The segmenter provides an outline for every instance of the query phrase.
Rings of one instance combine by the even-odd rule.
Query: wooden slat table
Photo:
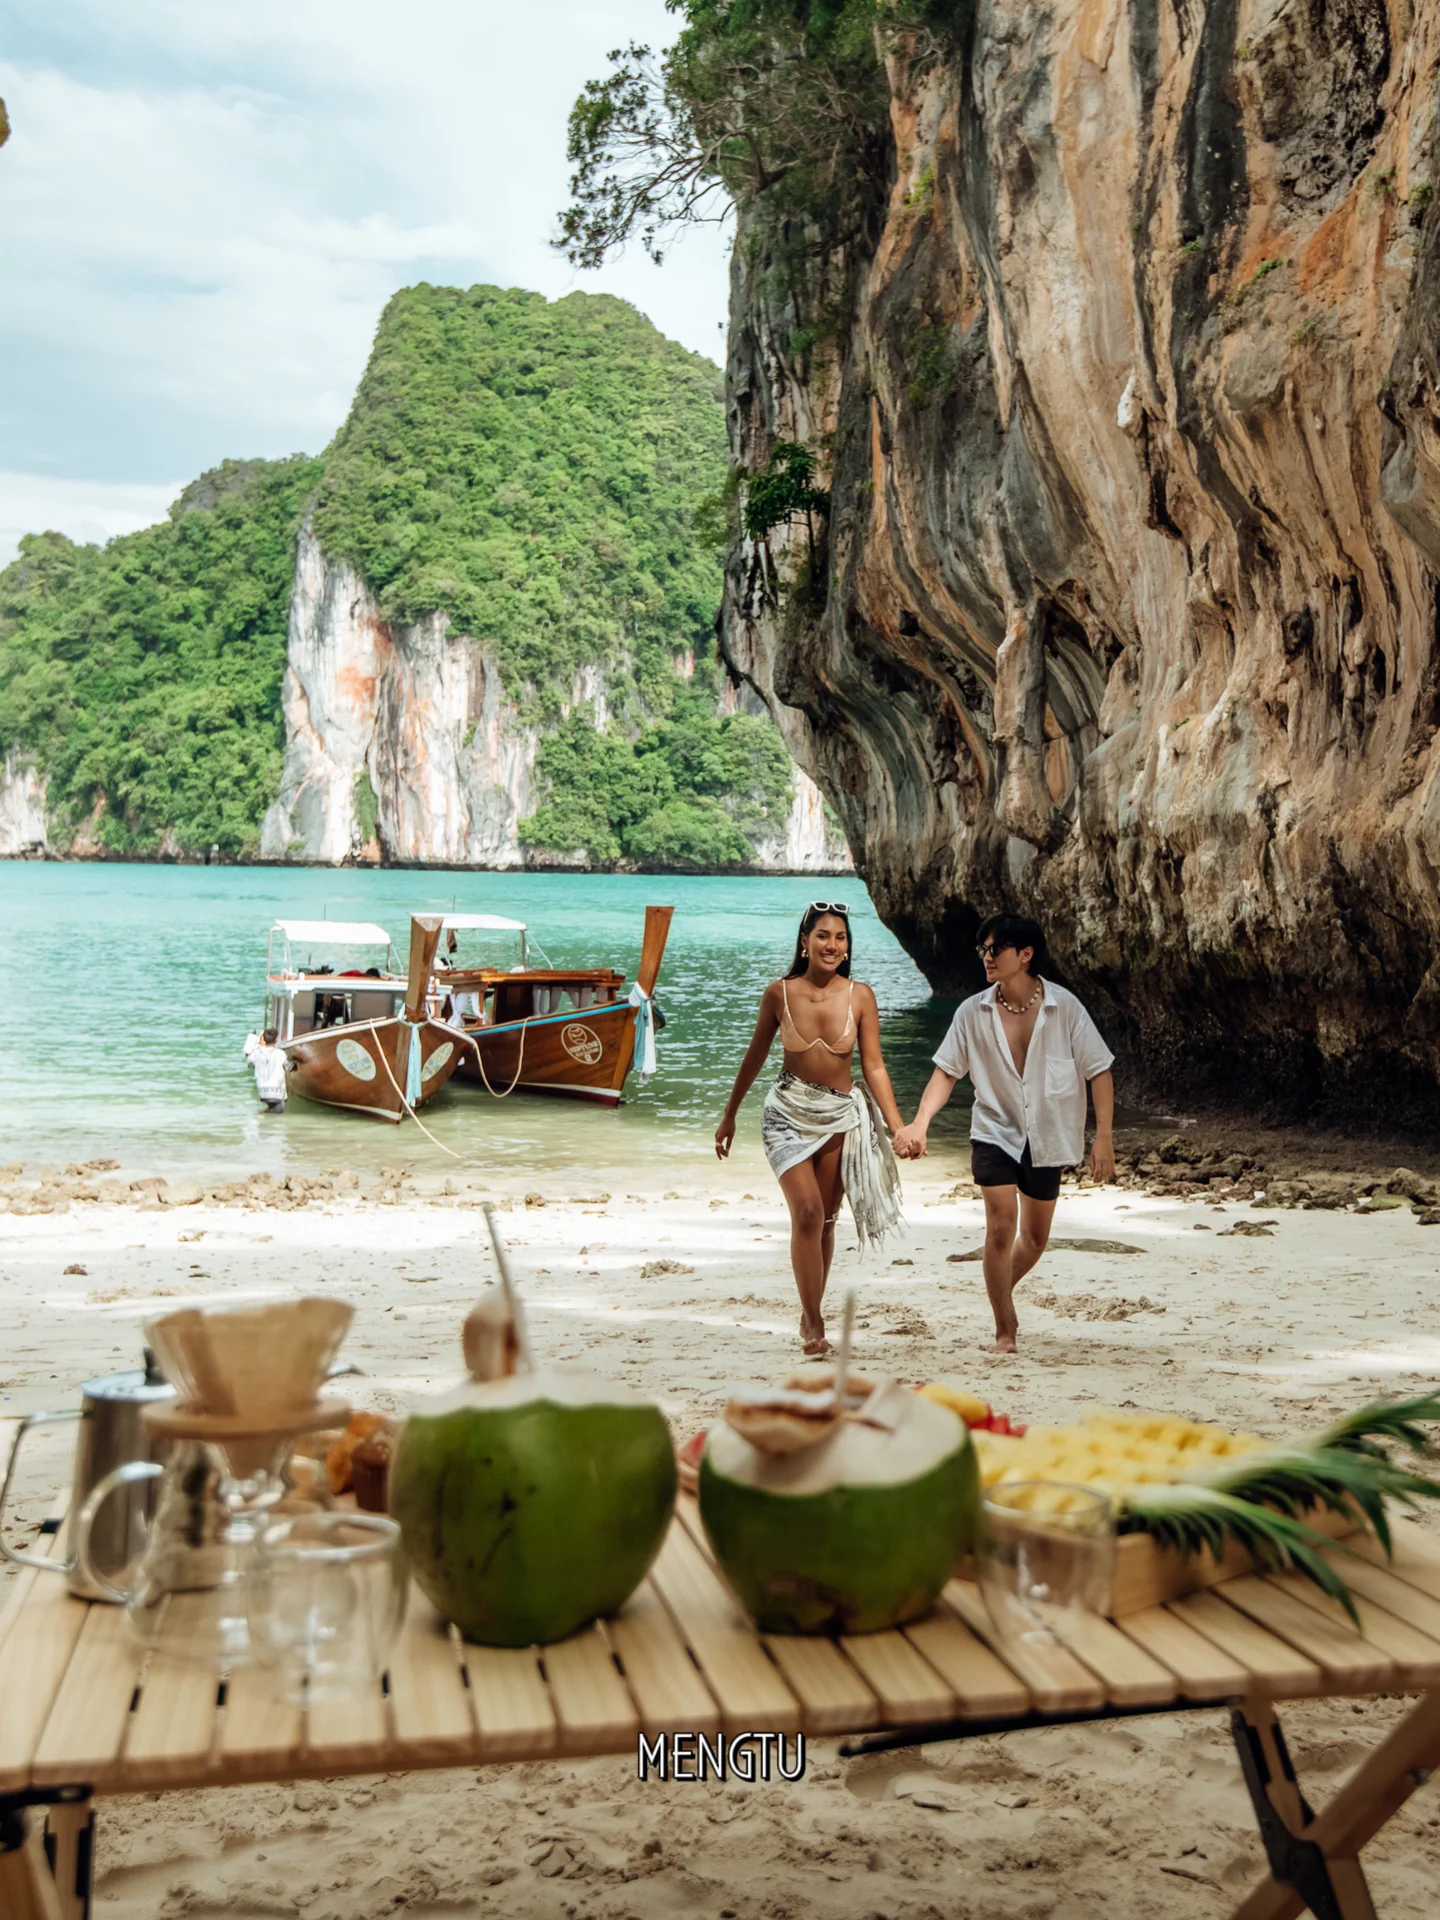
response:
[[[62,1580],[31,1571],[14,1582],[0,1624],[0,1920],[83,1920],[88,1913],[92,1804],[97,1795],[637,1751],[641,1735],[873,1734],[896,1742],[1227,1703],[1273,1872],[1237,1911],[1237,1920],[1285,1920],[1306,1910],[1358,1920],[1374,1915],[1356,1854],[1440,1758],[1440,1551],[1414,1525],[1398,1523],[1396,1558],[1333,1550],[1360,1597],[1361,1633],[1318,1591],[1293,1578],[1244,1578],[1113,1623],[1090,1619],[1064,1645],[1021,1650],[998,1643],[976,1588],[954,1581],[931,1616],[902,1631],[855,1638],[797,1639],[755,1633],[712,1564],[693,1503],[686,1500],[653,1572],[618,1617],[545,1649],[510,1651],[467,1646],[416,1593],[386,1676],[366,1695],[308,1712],[272,1698],[263,1673],[237,1672],[223,1688],[204,1672],[134,1651],[118,1610],[72,1599]],[[1320,1816],[1311,1815],[1294,1775],[1272,1707],[1286,1698],[1419,1691],[1421,1701]],[[53,1875],[24,1831],[26,1807],[45,1808]]]

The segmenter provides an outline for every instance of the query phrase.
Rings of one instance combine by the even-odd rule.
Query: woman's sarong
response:
[[[843,1134],[842,1177],[862,1250],[870,1243],[876,1244],[901,1224],[899,1168],[872,1095],[862,1082],[843,1093],[801,1079],[789,1071],[782,1071],[766,1098],[762,1114],[762,1141],[768,1161],[777,1178],[814,1155],[832,1135]]]

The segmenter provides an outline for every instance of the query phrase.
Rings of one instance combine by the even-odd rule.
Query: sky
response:
[[[187,481],[225,458],[320,452],[343,420],[388,295],[412,283],[520,285],[556,297],[579,288],[632,300],[666,334],[719,361],[724,347],[726,232],[710,226],[684,235],[657,270],[637,244],[599,272],[579,273],[547,244],[566,196],[565,118],[583,83],[607,71],[607,52],[632,40],[663,43],[676,21],[654,0],[211,0],[6,0],[0,83],[14,131],[0,158],[0,566],[12,558],[21,533],[56,528],[75,539],[101,540],[157,520]]]

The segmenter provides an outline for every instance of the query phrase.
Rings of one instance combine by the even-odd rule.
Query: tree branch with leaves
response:
[[[876,41],[877,0],[717,0],[669,0],[686,21],[674,44],[662,53],[637,42],[610,52],[610,73],[585,85],[569,120],[570,202],[561,214],[556,246],[578,267],[594,268],[636,238],[659,263],[671,236],[686,226],[723,220],[731,208],[778,200],[781,211],[830,216],[848,209],[868,174],[887,129],[887,96]]]

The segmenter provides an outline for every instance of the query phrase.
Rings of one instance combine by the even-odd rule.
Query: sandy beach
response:
[[[1259,1844],[1220,1713],[1006,1736],[850,1762],[816,1741],[803,1783],[764,1787],[637,1784],[632,1761],[605,1760],[104,1802],[96,1902],[104,1920],[216,1915],[368,1920],[379,1914],[658,1917],[687,1909],[719,1920],[971,1916],[1197,1920],[1227,1913],[1260,1866]],[[730,1163],[667,1185],[663,1166],[526,1179],[519,1172],[483,1187],[464,1173],[281,1187],[141,1187],[103,1168],[44,1186],[12,1169],[0,1236],[0,1405],[8,1413],[74,1404],[82,1379],[136,1362],[143,1318],[171,1307],[310,1290],[340,1293],[358,1309],[345,1355],[365,1370],[356,1402],[396,1411],[457,1376],[459,1320],[492,1271],[479,1205],[494,1195],[524,1283],[536,1346],[557,1360],[584,1360],[656,1394],[681,1438],[716,1417],[729,1384],[770,1380],[800,1358],[783,1207],[753,1141]],[[957,1151],[906,1169],[906,1238],[862,1264],[842,1234],[832,1305],[855,1283],[862,1362],[908,1380],[957,1376],[1018,1419],[1059,1421],[1098,1405],[1175,1410],[1270,1434],[1305,1433],[1369,1397],[1432,1387],[1438,1367],[1432,1296],[1440,1236],[1403,1194],[1337,1209],[1266,1174],[1233,1167],[1186,1193],[1157,1165],[1147,1182],[1063,1194],[1054,1247],[1021,1294],[1021,1355],[1005,1361],[983,1351],[990,1330],[978,1265],[954,1258],[977,1248],[982,1212]],[[1366,1857],[1380,1908],[1398,1919],[1428,1913],[1440,1857],[1440,1810],[1419,1794]],[[1298,1766],[1320,1799],[1402,1710],[1388,1703],[1299,1705],[1286,1715]],[[26,1536],[69,1467],[64,1430],[34,1444],[22,1474],[19,1535]]]

